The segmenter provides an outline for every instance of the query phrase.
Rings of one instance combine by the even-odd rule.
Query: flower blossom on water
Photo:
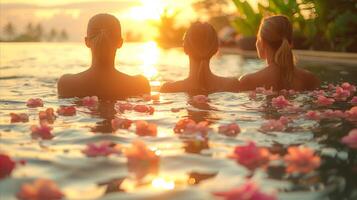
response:
[[[310,110],[311,111],[309,111],[305,114],[305,118],[309,120],[320,120],[321,118],[320,114],[319,112]]]
[[[132,110],[134,106],[133,104],[127,102],[123,103],[122,102],[118,102],[115,104],[115,108],[121,112],[125,112],[127,110]]]
[[[239,187],[230,189],[230,190],[222,192],[214,192],[213,195],[221,197],[225,200],[277,200],[275,193],[270,193],[270,194],[262,192],[258,186],[257,184],[250,180],[248,180],[248,181]]]
[[[328,106],[332,105],[335,101],[334,99],[325,97],[326,96],[320,95],[316,97],[318,98],[317,99],[316,103],[320,106]]]
[[[149,94],[151,95],[146,94],[142,96],[143,100],[146,101],[150,101],[151,100],[156,101],[160,100],[160,93],[156,93],[158,94],[151,94],[153,95]]]
[[[240,133],[241,130],[238,124],[234,123],[230,123],[232,124],[228,124],[219,126],[218,131],[218,132],[228,136],[234,136]]]
[[[357,149],[357,130],[356,128],[352,130],[351,130],[348,135],[344,136],[341,140],[341,142],[351,148],[356,149]]]
[[[20,113],[18,114],[14,113],[10,113],[11,120],[10,118],[11,123],[24,122],[28,122],[29,120],[29,118],[27,114],[25,113]]]
[[[292,89],[289,90],[283,89],[280,91],[280,94],[285,95],[296,95],[297,93],[298,92]]]
[[[347,90],[352,94],[356,92],[356,86],[353,85],[347,82],[345,82],[341,84],[341,87],[345,90]]]
[[[324,90],[315,90],[311,92],[310,95],[317,97],[320,96],[325,96],[326,94]]]
[[[267,164],[270,160],[271,156],[269,152],[266,148],[261,148],[256,146],[255,142],[250,141],[247,145],[241,146],[236,146],[233,153],[234,154],[229,157],[234,159],[240,164],[251,170],[253,170],[257,168]]]
[[[122,129],[129,129],[132,123],[132,120],[127,119],[123,118],[115,118],[111,120],[111,123],[113,130]]]
[[[286,171],[288,173],[308,173],[312,171],[320,166],[321,160],[319,156],[315,154],[314,150],[311,149],[307,147],[300,146],[298,147],[289,147],[288,149],[288,153],[284,157],[285,162],[287,166]]]
[[[344,118],[345,116],[345,114],[340,110],[333,110],[329,109],[327,110],[326,110],[322,113],[321,114],[322,117],[325,118]]]
[[[357,96],[355,96],[351,99],[350,103],[353,105],[357,105]]]
[[[191,134],[196,133],[207,134],[208,130],[209,132],[208,122],[206,121],[202,121],[198,123],[190,119],[180,119],[176,124],[174,128],[174,132],[177,133],[184,133]]]
[[[31,129],[32,135],[34,138],[38,138],[39,137],[46,140],[51,139],[54,137],[51,132],[53,128],[47,125],[49,124],[46,123],[40,123],[40,125],[39,126],[35,125],[32,125],[30,129]]]
[[[345,101],[349,96],[350,98],[351,92],[348,90],[346,90],[341,87],[336,87],[335,92],[333,95],[334,98],[339,101]]]
[[[205,103],[209,102],[209,100],[207,96],[203,95],[196,95],[195,97],[194,95],[192,99],[194,103],[201,104],[207,104]]]
[[[155,110],[154,107],[150,106],[142,105],[135,105],[133,108],[134,111],[142,113],[147,113],[151,115],[153,114]]]
[[[254,100],[255,100],[257,96],[255,91],[250,91],[248,94],[249,99]]]
[[[11,175],[11,173],[15,167],[16,165],[16,164],[8,155],[1,153],[0,154],[0,180],[6,177]]]
[[[59,200],[64,198],[64,195],[58,187],[56,183],[50,180],[44,179],[38,179],[31,183],[26,183],[21,186],[20,190],[16,195],[18,199],[23,200]]]
[[[54,113],[54,109],[52,108],[48,108],[44,111],[40,111],[38,114],[40,122],[41,121],[46,121],[50,123],[53,123],[56,118],[56,115]]]
[[[351,121],[357,121],[357,106],[355,106],[350,109],[351,110],[345,111],[345,115],[346,119],[347,119]]]
[[[144,142],[139,140],[135,140],[134,142],[133,140],[131,147],[127,148],[124,152],[126,156],[127,160],[127,162],[128,170],[135,173],[137,178],[139,179],[143,178],[146,174],[152,173],[156,173],[158,172],[160,157],[158,156],[158,152],[149,149]]]
[[[147,121],[139,120],[140,121],[136,121],[136,134],[140,136],[156,136],[157,134],[157,125],[153,123],[148,123]]]
[[[288,125],[289,120],[285,117],[281,116],[278,120],[272,119],[267,121],[262,124],[260,129],[263,131],[267,132],[272,131],[284,131],[286,128],[287,123]]]
[[[291,104],[287,99],[286,100],[284,96],[279,96],[277,97],[272,99],[272,106],[276,108],[281,109],[291,105]]]
[[[273,89],[274,88],[271,88],[268,90],[263,87],[257,87],[255,90],[256,93],[259,94],[263,94],[269,96],[269,95],[273,95],[274,94]]]
[[[43,103],[42,99],[38,98],[30,98],[27,102],[27,107],[33,108],[38,107],[43,107]]]
[[[57,113],[60,115],[65,116],[72,116],[76,115],[76,107],[74,106],[61,106],[57,109]]]
[[[82,98],[82,105],[88,107],[96,107],[98,104],[99,100],[97,96],[89,96]]]
[[[114,154],[120,154],[121,152],[121,146],[113,142],[109,141],[101,141],[103,142],[95,143],[91,143],[87,144],[86,148],[82,150],[82,153],[86,155],[88,157],[96,157],[103,156],[105,157]]]

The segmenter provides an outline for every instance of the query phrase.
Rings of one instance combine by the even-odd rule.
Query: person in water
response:
[[[109,99],[116,99],[145,94],[150,92],[150,86],[148,80],[142,76],[130,76],[115,69],[115,58],[117,49],[121,48],[123,41],[121,33],[121,25],[117,18],[109,14],[97,14],[89,20],[87,28],[87,35],[85,38],[85,43],[87,47],[91,49],[92,61],[90,68],[77,74],[64,74],[58,81],[58,93],[61,98],[73,97],[96,96],[100,98]]]
[[[253,90],[258,87],[264,87],[267,89],[273,88],[273,90],[290,89],[300,91],[317,89],[320,85],[320,80],[311,73],[305,70],[296,67],[294,61],[294,56],[292,50],[292,36],[293,32],[292,25],[286,16],[278,15],[264,18],[261,23],[257,37],[256,47],[257,49],[259,58],[265,59],[267,63],[267,67],[256,72],[245,75],[240,78],[239,91],[244,91]]]
[[[184,43],[183,45],[184,51],[189,57],[189,74],[187,78],[183,80],[173,82],[169,82],[162,85],[160,92],[166,93],[171,92],[186,92],[195,94],[200,93],[208,93],[228,91],[235,91],[238,85],[238,80],[235,78],[220,77],[212,73],[210,69],[210,58],[217,53],[219,44],[217,34],[214,28],[210,24],[206,23],[196,22],[188,29],[184,37]]]

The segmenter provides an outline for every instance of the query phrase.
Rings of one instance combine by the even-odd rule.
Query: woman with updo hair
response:
[[[287,17],[280,15],[264,18],[261,23],[257,37],[256,47],[257,49],[259,58],[266,60],[267,66],[263,69],[253,73],[245,75],[240,78],[239,89],[241,91],[253,90],[258,87],[264,87],[267,89],[273,88],[273,90],[291,89],[299,91],[316,89],[320,86],[320,82],[318,78],[314,76],[311,72],[296,67],[294,61],[294,56],[292,50],[292,43],[293,29],[291,24]]]
[[[138,96],[144,94],[150,93],[150,86],[148,80],[142,76],[130,76],[115,69],[115,58],[117,49],[121,48],[123,41],[121,33],[121,26],[119,20],[111,14],[97,14],[89,20],[87,28],[87,35],[85,38],[85,43],[88,48],[90,48],[92,56],[92,63],[89,69],[77,74],[64,74],[58,81],[58,95],[63,98],[74,97],[97,96],[102,99],[120,99],[132,96]]]
[[[210,69],[210,59],[217,53],[219,44],[217,33],[211,25],[207,23],[196,22],[192,24],[185,34],[183,48],[184,46],[184,51],[189,57],[189,74],[186,79],[174,82],[165,83],[161,88],[160,92],[187,92],[193,94],[206,94],[216,92],[232,92],[237,90],[238,84],[238,80],[235,78],[220,77],[212,73]]]

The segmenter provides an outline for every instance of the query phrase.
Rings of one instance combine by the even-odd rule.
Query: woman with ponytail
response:
[[[305,70],[296,67],[294,61],[294,56],[292,50],[292,35],[293,33],[292,26],[287,17],[280,15],[276,15],[264,19],[261,23],[257,37],[256,45],[259,57],[266,60],[268,66],[257,72],[245,75],[240,78],[239,89],[241,91],[253,90],[258,87],[264,87],[267,89],[273,88],[273,90],[290,89],[299,91],[306,90],[312,90],[320,86],[320,81],[311,73]]]
[[[212,73],[210,69],[210,59],[217,53],[219,44],[217,34],[214,28],[210,24],[206,23],[196,22],[188,29],[184,37],[184,51],[189,57],[190,68],[189,71],[189,76],[183,80],[164,84],[161,88],[161,92],[187,92],[193,94],[204,94],[216,92],[231,91],[231,92],[237,90],[238,82],[236,78],[228,78],[220,77]]]
[[[120,22],[114,16],[107,14],[99,14],[92,17],[89,22],[87,28],[87,35],[85,38],[85,43],[88,48],[90,48],[92,56],[92,63],[89,69],[77,74],[67,74],[62,76],[58,81],[58,93],[60,97],[73,97],[96,96],[103,99],[117,99],[149,93],[150,93],[150,86],[148,80],[142,76],[130,76],[120,72],[115,69],[115,58],[117,49],[121,48],[123,42],[121,32]]]

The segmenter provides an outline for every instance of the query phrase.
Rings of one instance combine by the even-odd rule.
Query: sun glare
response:
[[[155,66],[157,64],[159,57],[159,48],[158,48],[156,43],[152,41],[148,42],[143,45],[143,50],[140,57],[142,64],[140,67],[141,70],[145,77],[149,78],[147,79],[152,79],[153,77],[157,75],[158,72]]]
[[[162,0],[149,0],[151,1],[145,0],[141,0],[141,6],[136,6],[130,9],[130,17],[133,19],[142,21],[145,20],[159,20],[160,18],[160,16],[163,12],[166,6],[164,1]]]

